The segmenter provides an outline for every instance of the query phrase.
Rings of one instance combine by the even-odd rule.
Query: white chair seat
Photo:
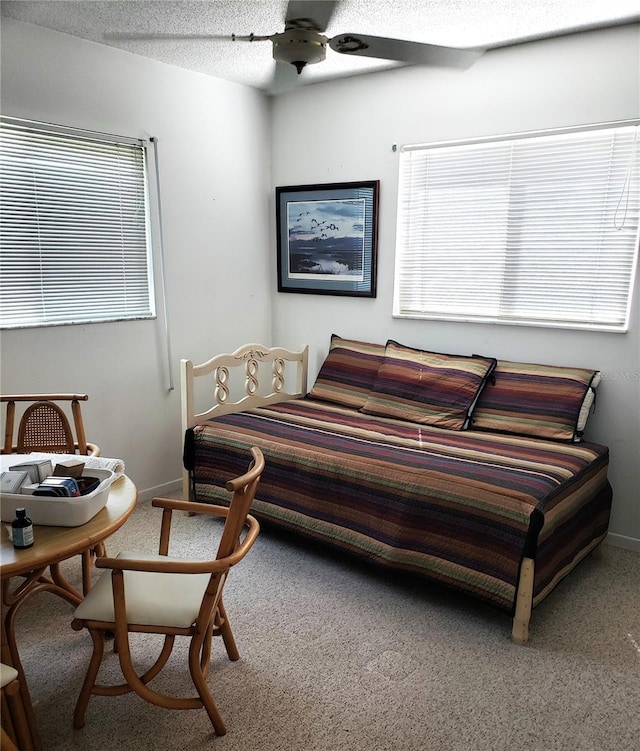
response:
[[[18,677],[18,672],[14,668],[3,663],[0,663],[0,686],[2,689]]]
[[[174,574],[133,571],[124,571],[124,578],[128,623],[168,627],[189,628],[196,620],[205,590],[210,579],[210,574]],[[105,571],[73,613],[75,619],[111,622],[115,620],[111,580],[111,571]],[[122,552],[116,557],[127,559],[156,560],[163,561],[179,559],[159,555]]]

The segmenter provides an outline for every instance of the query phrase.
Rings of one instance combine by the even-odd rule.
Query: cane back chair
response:
[[[93,641],[93,653],[74,713],[74,727],[84,727],[86,709],[92,695],[113,696],[133,691],[150,703],[169,709],[205,709],[216,734],[223,735],[227,730],[206,683],[213,635],[221,635],[230,661],[240,657],[222,600],[222,591],[230,568],[241,561],[255,542],[260,528],[256,519],[248,513],[265,463],[261,450],[255,447],[251,449],[252,459],[247,472],[227,483],[226,488],[232,495],[229,508],[186,501],[155,498],[151,505],[163,509],[158,555],[120,553],[117,558],[96,558],[96,567],[107,569],[75,611],[72,626],[75,630],[88,629]],[[168,557],[172,515],[175,510],[226,517],[215,559],[195,561]],[[197,697],[174,697],[151,689],[147,684],[161,672],[172,651],[176,636],[190,637],[188,664]],[[135,632],[164,634],[164,645],[154,665],[140,676],[134,668],[130,649],[129,634]],[[96,683],[102,659],[106,632],[115,633],[115,646],[125,683],[108,686]]]
[[[86,441],[80,402],[88,399],[88,394],[44,394],[42,395],[1,395],[0,401],[6,402],[5,440],[1,452],[5,454],[38,452],[91,455],[100,455],[99,446]],[[22,414],[18,427],[17,437],[14,443],[14,427],[16,415],[16,402],[30,402]],[[57,402],[66,403],[71,402],[71,410],[75,434],[64,408]]]
[[[4,445],[0,450],[1,454],[27,454],[33,452],[100,456],[100,448],[95,443],[87,443],[81,409],[80,402],[88,400],[88,394],[26,394],[24,395],[0,395],[0,402],[6,402],[5,429]],[[104,554],[104,547],[102,543],[91,551],[86,551],[82,554],[83,588],[85,594],[90,586],[90,572],[91,555],[97,553]],[[19,420],[16,440],[14,442],[14,429],[16,418],[16,403],[29,403],[23,411]],[[66,404],[71,403],[72,428],[68,415],[59,403]]]

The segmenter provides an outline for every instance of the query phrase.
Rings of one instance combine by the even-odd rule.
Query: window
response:
[[[640,140],[638,123],[622,124],[458,143],[406,146],[401,151],[394,309],[394,316],[626,331],[628,325],[633,282],[637,260],[640,201]]]
[[[0,280],[0,325],[5,328],[96,322],[151,317],[155,316],[148,209],[145,142],[4,118],[0,130],[1,201],[0,206],[1,275]]]

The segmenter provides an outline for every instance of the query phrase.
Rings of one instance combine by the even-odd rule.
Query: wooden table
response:
[[[64,578],[59,569],[60,562],[81,554],[83,561],[83,587],[85,591],[90,585],[89,573],[90,551],[103,545],[104,541],[124,524],[134,510],[137,499],[137,490],[134,483],[125,475],[111,485],[107,503],[101,511],[84,525],[76,527],[59,527],[34,525],[34,545],[30,548],[18,550],[14,548],[6,529],[2,529],[0,567],[4,626],[2,636],[1,658],[3,663],[11,665],[18,671],[27,718],[32,729],[34,749],[40,746],[31,700],[17,648],[14,630],[15,616],[26,600],[37,592],[48,591],[58,595],[76,607],[84,596]],[[12,589],[15,577],[20,577],[16,586]],[[48,567],[51,576],[45,575]]]

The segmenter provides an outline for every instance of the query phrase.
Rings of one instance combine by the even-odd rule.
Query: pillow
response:
[[[314,385],[308,395],[312,398],[358,409],[363,406],[374,384],[379,367],[384,358],[385,345],[369,343],[345,339],[332,334],[329,352],[321,368]]]
[[[493,381],[486,386],[479,399],[471,421],[473,429],[517,434],[560,441],[580,441],[594,397],[594,391],[600,380],[600,372],[588,369],[560,367],[498,360]]]
[[[384,361],[379,369],[374,388],[361,411],[368,414],[380,415],[448,429],[461,430],[467,426],[471,412],[479,394],[496,363],[495,359],[476,356],[471,357],[442,354],[409,348],[390,340],[387,344]]]

